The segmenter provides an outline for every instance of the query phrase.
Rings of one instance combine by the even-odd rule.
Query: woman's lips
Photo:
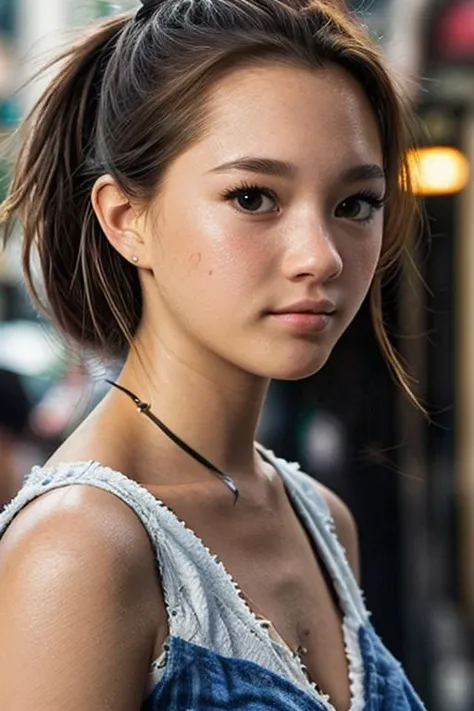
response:
[[[270,314],[271,318],[283,326],[297,331],[312,332],[321,332],[325,330],[329,324],[333,314],[323,312],[319,313],[311,312],[279,312]]]

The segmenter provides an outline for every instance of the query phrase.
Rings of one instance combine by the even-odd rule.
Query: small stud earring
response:
[[[135,265],[138,264],[139,260],[138,256],[135,255],[131,257],[131,260]]]

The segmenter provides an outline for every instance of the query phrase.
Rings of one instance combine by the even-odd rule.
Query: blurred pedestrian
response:
[[[21,471],[17,454],[27,430],[31,408],[31,404],[20,376],[8,369],[0,368],[0,510],[17,492],[21,486],[25,472]]]
[[[422,706],[405,675],[374,631],[359,588],[357,542],[352,515],[333,493],[253,441],[270,379],[298,380],[318,372],[371,289],[373,320],[381,346],[401,385],[410,394],[407,379],[385,334],[380,303],[383,272],[405,249],[415,210],[404,159],[409,131],[405,111],[378,49],[354,16],[333,0],[152,0],[137,12],[106,21],[64,55],[60,72],[34,109],[3,214],[8,226],[17,215],[23,223],[25,265],[36,245],[51,313],[61,330],[83,347],[126,358],[117,384],[45,466],[36,468],[0,523],[0,695],[3,711],[35,707],[35,711],[111,709],[115,711],[254,710],[420,711]]]

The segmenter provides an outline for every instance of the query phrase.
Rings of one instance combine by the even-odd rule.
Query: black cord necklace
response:
[[[159,427],[164,434],[169,437],[172,441],[189,455],[220,478],[227,487],[231,490],[234,495],[234,506],[239,498],[239,491],[233,480],[186,443],[157,418],[151,410],[149,404],[141,400],[133,393],[124,387],[110,380],[106,380],[107,383],[116,388],[128,396],[135,404],[139,412],[149,418],[155,425]]]

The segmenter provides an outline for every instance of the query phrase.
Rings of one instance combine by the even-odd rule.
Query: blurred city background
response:
[[[474,0],[354,0],[350,3],[377,37],[417,109],[420,153],[413,169],[420,200],[428,215],[412,246],[413,265],[407,264],[386,288],[386,323],[413,376],[417,391],[429,413],[428,419],[409,406],[394,384],[374,341],[367,304],[337,347],[332,360],[317,377],[298,383],[273,383],[261,428],[261,440],[286,458],[300,461],[306,470],[334,489],[351,507],[359,526],[363,584],[373,621],[387,644],[403,663],[430,710],[441,711],[474,711],[474,177]],[[104,365],[73,351],[30,307],[21,275],[19,239],[0,255],[0,508],[13,495],[32,464],[42,463],[104,394]],[[135,0],[112,3],[102,0],[0,0],[0,141],[6,141],[37,96],[47,77],[21,88],[25,81],[81,27],[100,17],[135,8]],[[0,190],[3,197],[10,178],[7,159],[0,157]]]

